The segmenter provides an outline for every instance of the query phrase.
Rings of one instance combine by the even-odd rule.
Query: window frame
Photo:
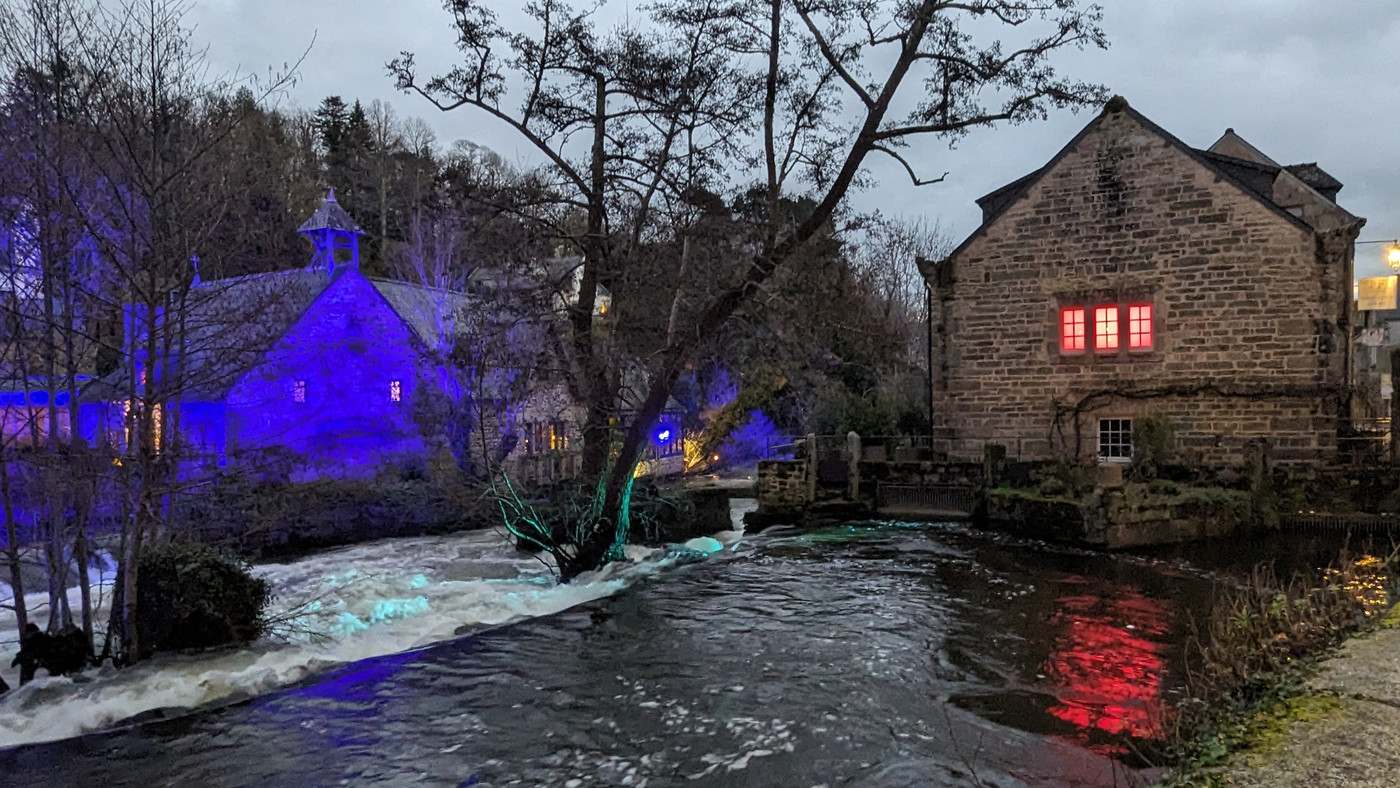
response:
[[[1098,420],[1097,456],[1100,463],[1128,463],[1132,461],[1135,448],[1132,439],[1132,417],[1105,417]]]
[[[1155,311],[1153,303],[1149,301],[1131,301],[1127,304],[1128,326],[1128,337],[1127,350],[1131,353],[1143,353],[1150,352],[1155,349],[1156,330],[1155,321]],[[1147,342],[1143,345],[1134,345],[1135,339],[1145,334]],[[1146,317],[1134,317],[1134,310],[1146,310]],[[1145,331],[1137,331],[1137,327],[1145,325]]]
[[[1087,330],[1088,309],[1083,306],[1066,306],[1059,309],[1059,346],[1061,355],[1082,355],[1087,352],[1088,337]],[[1078,328],[1075,332],[1067,331],[1070,327]],[[1077,346],[1068,346],[1071,342]]]
[[[1119,352],[1122,348],[1121,333],[1120,305],[1116,303],[1103,303],[1093,305],[1093,320],[1094,334],[1093,347],[1096,354],[1111,355]]]
[[[1047,346],[1047,350],[1066,360],[1078,359],[1078,363],[1126,361],[1130,357],[1152,356],[1161,350],[1161,324],[1154,291],[1145,289],[1135,289],[1122,292],[1099,291],[1068,294],[1057,297],[1052,317],[1053,348]],[[1083,350],[1076,347],[1081,338],[1075,333],[1079,328],[1076,320],[1081,313],[1084,318]],[[1147,311],[1146,318],[1133,319],[1144,307]],[[1141,342],[1145,337],[1147,343],[1133,347],[1134,340]]]

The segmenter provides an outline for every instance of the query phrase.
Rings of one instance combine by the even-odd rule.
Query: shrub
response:
[[[1050,498],[1080,499],[1094,489],[1097,470],[1095,464],[1058,461],[1046,465],[1031,472],[1030,476],[1041,495]]]
[[[253,575],[249,564],[230,554],[198,543],[169,543],[151,547],[144,551],[140,559],[137,587],[137,630],[144,657],[155,651],[201,648],[252,641],[263,633],[266,626],[264,611],[272,595],[268,581]]]
[[[1221,596],[1208,619],[1194,624],[1183,696],[1166,727],[1167,736],[1159,751],[1143,753],[1150,762],[1174,767],[1175,775],[1169,785],[1195,785],[1203,769],[1222,763],[1232,750],[1248,743],[1262,711],[1266,717],[1301,696],[1305,668],[1352,634],[1373,625],[1387,606],[1395,556],[1385,561],[1368,555],[1354,561],[1344,551],[1334,564],[1317,576],[1297,575],[1284,584],[1267,565],[1257,565],[1249,582]]]
[[[1130,474],[1137,481],[1150,481],[1157,478],[1164,467],[1171,463],[1175,456],[1175,432],[1173,423],[1165,416],[1158,413],[1133,419],[1133,456]]]

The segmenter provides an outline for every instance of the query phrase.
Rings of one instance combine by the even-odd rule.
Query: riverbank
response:
[[[1246,749],[1236,754],[1226,767],[1201,775],[1215,784],[1245,788],[1387,788],[1400,784],[1400,753],[1393,744],[1400,735],[1400,606],[1395,606],[1376,629],[1347,641],[1337,654],[1322,662],[1307,683],[1303,692],[1280,705],[1271,719],[1264,719]]]

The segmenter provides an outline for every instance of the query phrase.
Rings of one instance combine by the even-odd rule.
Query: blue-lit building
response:
[[[131,410],[140,400],[159,401],[161,429],[175,429],[180,454],[195,465],[276,464],[290,469],[293,478],[364,477],[407,465],[421,466],[437,449],[445,449],[440,430],[422,418],[427,387],[440,385],[440,366],[433,352],[445,333],[457,332],[467,300],[463,294],[368,277],[359,268],[359,228],[335,199],[333,191],[298,230],[314,243],[313,261],[307,268],[195,283],[177,310],[180,323],[161,332],[176,339],[155,364],[147,364],[141,327],[151,323],[128,307],[124,367],[88,389],[83,399],[104,406],[99,429],[114,446],[126,447]]]
[[[561,380],[531,381],[527,366],[540,363],[538,341],[518,338],[523,323],[550,319],[542,315],[511,314],[517,288],[531,283],[502,284],[484,273],[472,294],[367,276],[359,269],[359,228],[331,193],[298,230],[313,242],[312,261],[306,268],[197,282],[153,319],[138,307],[125,308],[121,367],[82,388],[81,434],[94,445],[108,444],[121,454],[133,448],[136,409],[149,406],[157,452],[173,452],[192,473],[235,468],[268,472],[293,479],[358,478],[452,464],[472,472],[500,464],[518,481],[545,484],[574,476],[579,471],[581,410]],[[681,413],[673,402],[655,427],[642,470],[645,475],[678,473],[683,469]],[[464,381],[460,355],[487,357],[470,384]],[[468,331],[494,321],[508,323],[509,331]],[[474,347],[518,340],[522,346]]]

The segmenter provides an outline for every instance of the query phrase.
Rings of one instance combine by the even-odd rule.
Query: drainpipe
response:
[[[934,334],[932,317],[933,303],[933,293],[931,285],[926,281],[926,326],[927,334],[926,349],[927,381],[927,399],[928,419],[930,434],[930,449],[932,449],[932,438],[934,419],[934,389],[933,385],[934,365],[934,355],[933,350]]]
[[[934,332],[933,317],[934,295],[934,279],[937,263],[917,255],[914,260],[924,280],[926,295],[926,377],[927,411],[929,430],[929,449],[931,458],[934,447]]]

